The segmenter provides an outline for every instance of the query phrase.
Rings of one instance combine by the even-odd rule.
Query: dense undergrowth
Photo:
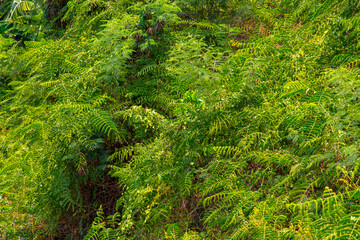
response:
[[[360,239],[359,143],[360,129],[360,92],[359,71],[360,3],[353,0],[247,0],[136,0],[84,0],[20,1],[4,0],[0,5],[0,239]]]

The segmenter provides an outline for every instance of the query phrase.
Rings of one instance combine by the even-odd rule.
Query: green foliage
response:
[[[46,239],[50,238],[121,239],[360,239],[359,218],[359,80],[359,22],[360,6],[358,1],[287,1],[169,1],[165,0],[133,1],[69,0],[61,15],[66,28],[58,39],[54,29],[40,30],[46,25],[42,14],[48,11],[42,2],[5,1],[0,8],[3,35],[0,42],[0,238]],[[22,47],[12,37],[20,33],[25,36]],[[37,31],[42,33],[36,37],[28,37]]]
[[[186,12],[183,16],[188,19],[193,19],[204,20],[204,19],[212,21],[223,21],[221,22],[229,21],[233,17],[244,17],[249,11],[249,4],[242,0],[182,0],[176,1]]]
[[[43,19],[44,11],[43,2],[36,0],[23,1],[19,0],[12,1],[6,1],[1,4],[0,11],[0,34],[4,34],[6,36],[11,37],[19,41],[40,39],[45,36],[43,32],[44,24],[44,17]]]

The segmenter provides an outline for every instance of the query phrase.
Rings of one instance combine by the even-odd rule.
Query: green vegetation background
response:
[[[360,239],[359,139],[360,135],[360,53],[360,2],[352,0],[102,0],[3,0],[0,4],[0,239]]]

